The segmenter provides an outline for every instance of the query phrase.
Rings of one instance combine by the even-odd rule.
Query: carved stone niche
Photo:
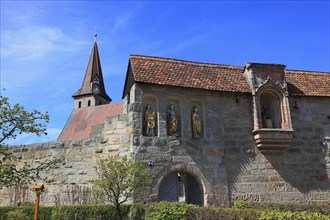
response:
[[[292,133],[293,133],[288,99],[287,84],[285,78],[284,65],[278,64],[247,63],[245,67],[244,74],[252,90],[253,102],[253,110],[254,128],[253,133],[256,145],[262,151],[266,150],[277,151],[289,149],[292,138]]]

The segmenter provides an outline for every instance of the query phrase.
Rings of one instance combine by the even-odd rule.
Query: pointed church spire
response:
[[[111,102],[111,98],[107,94],[105,90],[102,71],[101,66],[96,39],[96,31],[94,37],[94,42],[88,63],[84,78],[81,87],[77,92],[72,95],[75,101],[75,108],[77,108],[107,104]]]

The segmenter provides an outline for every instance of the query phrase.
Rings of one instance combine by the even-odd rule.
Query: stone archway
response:
[[[162,180],[159,186],[158,197],[158,201],[177,201],[184,202],[197,205],[202,206],[204,205],[203,196],[203,188],[200,183],[195,179],[197,178],[186,172],[182,172],[174,171],[166,175]]]

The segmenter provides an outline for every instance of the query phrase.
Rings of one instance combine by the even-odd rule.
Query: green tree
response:
[[[129,158],[125,156],[119,159],[115,157],[111,157],[98,161],[96,169],[98,175],[98,179],[94,181],[94,186],[97,191],[102,195],[111,203],[116,207],[117,214],[119,219],[122,220],[123,218],[121,211],[121,205],[126,202],[130,199],[139,200],[143,193],[143,188],[151,184],[150,178],[151,176],[150,168],[144,164],[140,158],[136,159]]]
[[[17,157],[12,153],[12,149],[6,145],[6,141],[10,139],[15,139],[19,135],[25,133],[33,133],[39,136],[43,134],[47,135],[46,130],[45,122],[48,123],[49,119],[48,113],[43,114],[36,110],[29,112],[24,109],[24,107],[18,104],[11,106],[7,97],[0,96],[0,170],[0,187],[16,185],[22,187],[31,182],[33,179],[38,177],[40,171],[49,169],[55,166],[60,160],[55,160],[45,163],[41,163],[36,167],[32,167],[26,164],[22,166],[17,166]]]

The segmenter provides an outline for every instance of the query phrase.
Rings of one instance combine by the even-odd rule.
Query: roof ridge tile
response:
[[[130,58],[138,58],[156,60],[163,62],[169,62],[182,63],[194,65],[200,65],[210,67],[210,64],[212,68],[213,67],[218,68],[219,66],[224,67],[241,69],[245,69],[244,68],[243,66],[239,66],[226,64],[222,64],[205,62],[193,61],[181,59],[172,58],[168,58],[155,56],[142,55],[134,54],[130,54]]]

